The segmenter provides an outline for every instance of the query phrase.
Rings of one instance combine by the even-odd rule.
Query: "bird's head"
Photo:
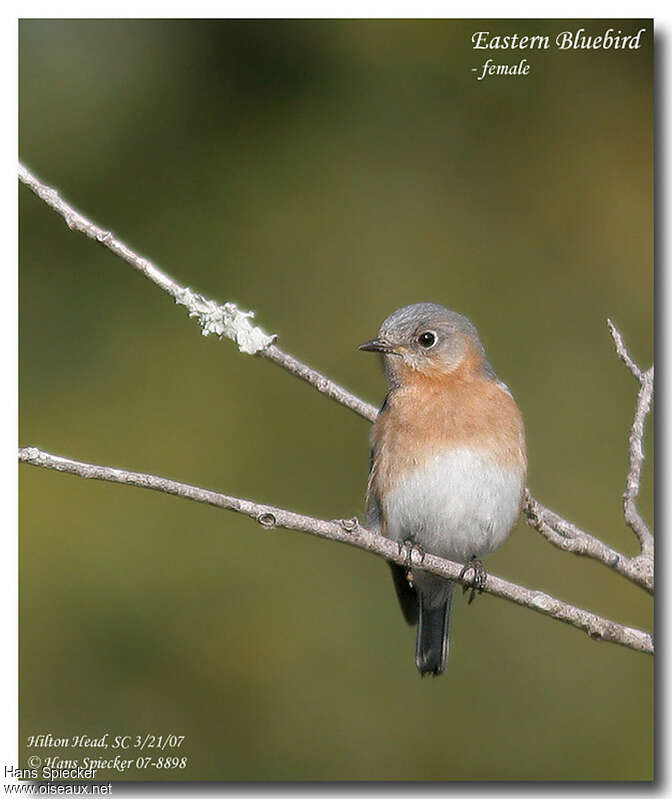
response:
[[[487,365],[484,349],[474,325],[464,316],[438,304],[425,302],[406,306],[395,311],[384,320],[376,337],[359,345],[360,350],[383,353],[386,374],[391,383],[400,381],[403,374],[409,370],[435,377],[452,374],[459,368],[467,365],[471,368],[481,368]]]

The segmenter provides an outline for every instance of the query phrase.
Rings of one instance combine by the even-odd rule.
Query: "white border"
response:
[[[665,39],[668,52],[671,11],[661,2],[638,4],[619,2],[558,2],[539,4],[528,2],[463,4],[459,6],[422,0],[412,3],[359,1],[322,3],[318,6],[299,2],[257,2],[246,5],[195,0],[189,3],[127,1],[86,3],[73,1],[69,2],[24,2],[11,4],[2,12],[0,32],[0,55],[2,59],[4,123],[2,127],[3,224],[3,273],[6,301],[0,318],[3,373],[7,384],[3,389],[2,457],[3,523],[0,535],[2,577],[0,581],[3,645],[0,669],[0,750],[2,765],[16,763],[18,719],[17,690],[17,568],[17,317],[16,298],[17,230],[17,184],[16,180],[17,128],[17,18],[138,18],[264,18],[371,18],[560,18],[655,18],[656,37]],[[659,720],[657,731],[665,748],[658,751],[658,765],[672,762],[672,745]],[[664,355],[664,372],[670,374],[670,350],[666,334],[659,346]],[[444,788],[452,795],[474,795],[473,787],[453,785]],[[658,170],[659,202],[669,181],[669,170]],[[656,75],[669,88],[669,53]],[[657,217],[658,225],[670,230],[669,205],[663,202],[664,213]],[[166,788],[166,794],[187,795],[197,792],[196,786],[185,785],[178,790]],[[665,298],[660,298],[657,310],[670,309],[670,282],[667,278]],[[350,798],[368,792],[362,787],[344,786],[342,793]],[[568,784],[565,792],[580,795],[592,793],[590,788]],[[117,786],[112,789],[128,795],[141,794],[143,789]],[[227,795],[250,795],[250,790],[226,788]],[[670,702],[663,708],[658,706],[657,713],[669,719]],[[658,119],[657,130],[669,132],[667,120]],[[658,150],[669,149],[668,135],[657,144]],[[666,428],[664,444],[669,453],[670,433]],[[657,263],[657,274],[661,275],[667,264]],[[667,558],[664,564],[658,563],[659,574],[668,565]],[[665,635],[665,630],[657,629],[659,640]],[[660,493],[668,494],[667,480]],[[565,794],[555,786],[553,793]],[[415,793],[412,785],[405,793]]]

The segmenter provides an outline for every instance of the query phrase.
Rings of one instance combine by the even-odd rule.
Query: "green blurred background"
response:
[[[614,353],[605,318],[613,317],[637,361],[648,367],[653,357],[653,57],[651,21],[34,21],[20,24],[20,157],[81,210],[194,290],[250,308],[282,346],[372,402],[381,402],[386,388],[376,360],[355,350],[393,309],[413,301],[437,301],[468,315],[477,324],[496,371],[512,388],[527,422],[530,488],[539,499],[629,555],[637,550],[620,510],[636,384]],[[175,772],[126,772],[124,779],[651,779],[653,766],[653,660],[486,595],[456,607],[449,670],[439,680],[421,680],[414,668],[414,632],[402,620],[385,563],[357,550],[288,531],[266,531],[247,518],[151,492],[87,481],[25,466],[20,468],[20,727],[22,759],[26,735],[180,734],[189,768]],[[169,298],[109,252],[73,232],[24,187],[20,187],[20,442],[76,458],[154,473],[328,518],[363,514],[369,424],[262,359],[240,355],[231,343],[207,339]],[[652,629],[652,598],[599,564],[560,552],[522,523],[503,549],[487,559],[492,572],[635,626]],[[549,34],[575,28],[646,30],[640,51],[474,51],[469,37],[476,30]],[[528,58],[529,77],[477,79],[472,71],[490,56],[505,64]],[[641,510],[653,520],[652,425],[648,426]],[[93,752],[49,751],[67,759]]]

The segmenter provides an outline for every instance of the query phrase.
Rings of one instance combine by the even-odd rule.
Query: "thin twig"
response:
[[[253,312],[240,310],[233,302],[221,305],[180,285],[148,260],[138,255],[107,231],[92,223],[61,198],[56,190],[40,181],[23,165],[19,164],[19,178],[39,197],[64,218],[69,227],[104,245],[189,309],[189,315],[197,318],[205,335],[212,333],[235,341],[242,352],[268,358],[312,386],[370,421],[376,419],[377,409],[306,364],[280,349],[274,342],[276,337],[251,324]],[[529,524],[555,545],[564,550],[595,559],[652,592],[653,582],[652,540],[648,543],[645,526],[637,511],[635,501],[639,488],[639,472],[641,461],[631,440],[631,470],[626,491],[626,519],[640,537],[643,550],[640,556],[629,559],[537,502],[528,492],[524,513]],[[639,380],[641,372],[628,354],[617,330],[612,329],[618,353]],[[643,419],[648,411],[645,393],[640,392],[643,430]],[[653,369],[649,374],[653,391]],[[638,449],[641,454],[641,436]]]
[[[231,510],[250,516],[266,528],[280,528],[301,531],[363,549],[403,565],[411,559],[414,567],[454,580],[458,579],[464,565],[427,554],[421,554],[416,550],[409,551],[387,538],[362,527],[356,518],[328,521],[302,515],[277,507],[261,504],[148,474],[135,472],[77,461],[48,453],[33,447],[19,448],[19,460],[32,465],[69,473],[85,478],[101,480],[146,488]],[[644,631],[622,625],[586,611],[542,592],[526,588],[489,574],[486,579],[485,591],[585,631],[593,639],[616,643],[644,653],[653,654],[654,648],[652,635]]]
[[[623,341],[622,336],[610,318],[607,323],[619,357],[628,367],[640,384],[634,417],[629,436],[629,468],[626,479],[626,485],[623,495],[623,504],[625,520],[637,536],[640,542],[643,556],[653,559],[654,547],[654,538],[638,510],[637,501],[640,492],[641,469],[644,458],[642,443],[646,418],[649,412],[654,389],[654,366],[643,372],[630,355]]]
[[[651,532],[638,511],[637,502],[640,489],[641,468],[644,458],[642,443],[645,421],[650,409],[654,385],[654,366],[642,374],[642,382],[637,401],[636,411],[629,437],[630,468],[627,475],[626,486],[623,495],[624,513],[626,521],[638,537],[642,547],[642,554],[653,556],[654,548],[654,540]]]
[[[642,372],[640,367],[633,360],[624,344],[621,333],[619,332],[610,318],[607,318],[607,325],[614,341],[616,350],[619,357],[628,367],[636,379],[642,382]]]
[[[258,354],[271,360],[298,377],[304,380],[318,390],[370,421],[374,421],[378,413],[378,409],[373,405],[361,399],[311,367],[285,352],[272,343]]]

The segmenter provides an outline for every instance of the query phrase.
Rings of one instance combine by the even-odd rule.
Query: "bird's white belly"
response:
[[[386,523],[386,535],[396,541],[413,540],[427,552],[461,562],[490,553],[503,543],[518,518],[524,483],[524,473],[521,467],[501,465],[483,451],[467,448],[456,448],[434,456],[414,469],[387,494],[381,506]]]

